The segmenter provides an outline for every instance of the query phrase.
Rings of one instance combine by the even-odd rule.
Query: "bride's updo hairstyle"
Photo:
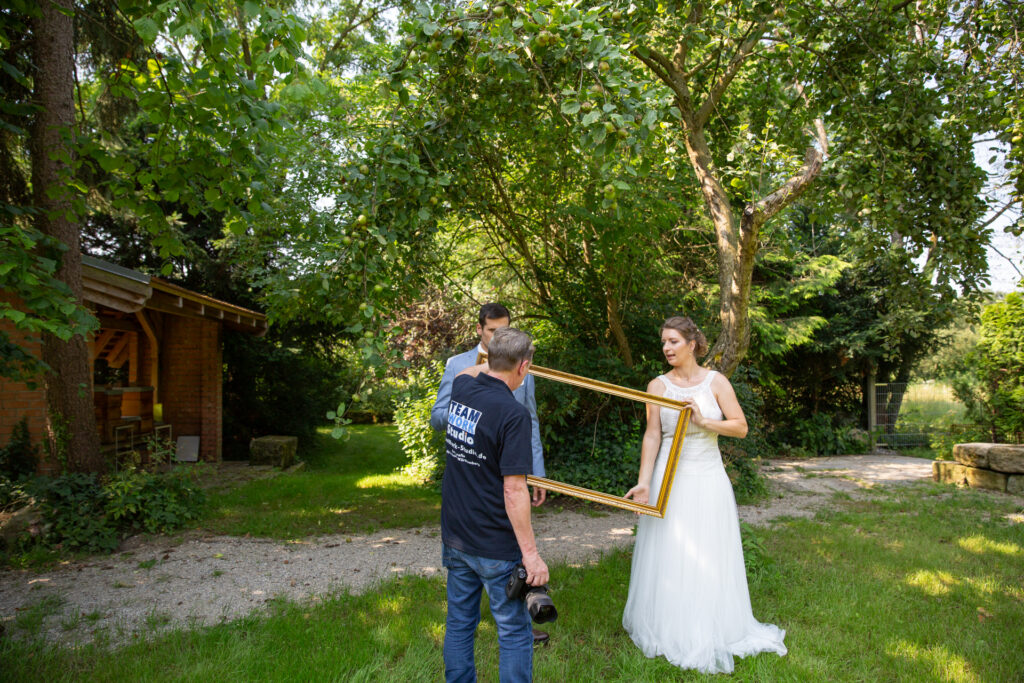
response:
[[[687,342],[695,340],[694,354],[696,358],[702,358],[708,351],[708,344],[705,336],[689,317],[674,316],[667,319],[661,327],[662,331],[666,329],[671,329],[679,332]]]

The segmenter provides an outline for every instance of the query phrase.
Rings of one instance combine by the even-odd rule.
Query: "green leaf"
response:
[[[152,44],[156,39],[159,33],[159,27],[155,21],[149,17],[142,17],[134,21],[133,24],[138,34],[146,44]]]
[[[29,87],[30,83],[23,73],[14,66],[6,61],[0,61],[0,65],[2,65],[3,70],[17,82],[25,87]]]
[[[576,101],[564,101],[561,106],[561,111],[563,114],[572,115],[577,113],[580,109],[580,102]]]

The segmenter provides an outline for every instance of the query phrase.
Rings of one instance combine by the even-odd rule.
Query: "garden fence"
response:
[[[963,422],[964,408],[949,385],[932,381],[923,382],[874,384],[872,393],[873,403],[869,408],[871,428],[875,443],[895,449],[901,449],[930,446],[932,437],[942,435],[952,437],[963,435],[965,441],[977,440],[977,434],[985,429],[979,425]],[[992,435],[991,441],[1024,442],[1024,434],[1018,433],[1009,437]]]

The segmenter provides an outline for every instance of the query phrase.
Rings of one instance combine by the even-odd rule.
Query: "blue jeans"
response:
[[[532,633],[531,622],[524,601],[508,599],[504,589],[516,562],[490,559],[468,554],[443,544],[443,565],[448,569],[447,586],[447,617],[444,647],[445,676],[447,683],[476,683],[476,674],[474,656],[475,632],[480,620],[481,589],[487,589],[491,611],[496,624],[499,644],[499,671],[501,683],[518,683],[532,681]]]

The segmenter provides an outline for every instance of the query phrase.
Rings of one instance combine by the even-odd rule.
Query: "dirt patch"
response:
[[[768,500],[752,506],[740,506],[739,513],[742,520],[755,525],[764,525],[779,517],[811,517],[838,492],[855,494],[882,485],[902,485],[931,480],[932,472],[931,460],[894,455],[856,455],[805,459],[773,459],[762,464],[761,471],[768,481],[773,494]]]

